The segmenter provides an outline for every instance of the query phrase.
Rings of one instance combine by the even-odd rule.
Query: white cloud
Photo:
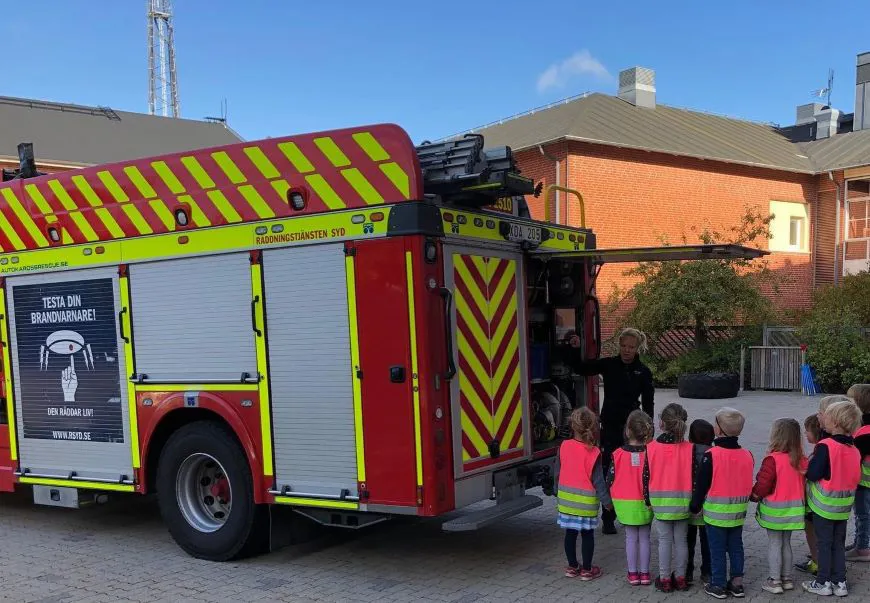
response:
[[[610,80],[612,76],[601,62],[591,55],[588,50],[584,49],[557,63],[552,64],[538,77],[537,88],[540,94],[550,89],[563,87],[573,78],[577,76],[589,75],[599,79]]]

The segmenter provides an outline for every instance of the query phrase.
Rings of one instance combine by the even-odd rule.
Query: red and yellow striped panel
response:
[[[463,468],[469,470],[500,462],[517,454],[523,447],[523,434],[520,380],[520,358],[516,277],[516,261],[477,255],[453,254],[457,335],[459,394]],[[490,446],[498,441],[499,458],[491,458]]]
[[[422,184],[414,146],[405,131],[394,125],[378,125],[242,143],[82,169],[0,184],[0,253],[30,250],[61,244],[80,244],[245,222],[422,199]],[[304,210],[294,211],[287,202],[287,192],[290,188],[303,190],[309,199]],[[187,226],[176,225],[175,211],[186,208],[190,220]],[[49,229],[53,226],[62,240],[52,244]]]

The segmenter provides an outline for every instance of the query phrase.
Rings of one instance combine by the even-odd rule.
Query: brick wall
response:
[[[817,178],[812,176],[775,171],[577,142],[569,142],[544,148],[552,155],[559,157],[565,154],[568,166],[567,186],[580,190],[585,199],[587,225],[595,231],[599,248],[659,245],[663,236],[673,243],[680,243],[684,234],[689,243],[698,243],[697,232],[706,226],[714,230],[724,231],[738,223],[746,205],[768,212],[770,200],[803,202],[813,204],[816,199]],[[768,257],[771,267],[785,278],[779,294],[773,297],[777,306],[785,309],[806,307],[810,304],[813,279],[812,256],[808,253],[775,253]],[[523,174],[550,184],[554,176],[554,166],[537,149],[516,154]],[[614,284],[625,290],[634,282],[623,274],[630,265],[610,265],[603,268],[597,285],[602,302],[609,301]],[[543,200],[529,198],[529,206],[535,218],[543,218]],[[571,225],[579,225],[579,212],[573,199],[569,199],[568,214]],[[563,195],[561,215],[565,218],[565,199]],[[613,320],[605,320],[603,325],[613,328]],[[813,238],[811,217],[811,243]]]

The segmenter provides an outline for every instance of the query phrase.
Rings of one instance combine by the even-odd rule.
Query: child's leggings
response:
[[[624,526],[627,567],[628,573],[649,573],[650,557],[650,525],[642,526]]]
[[[576,545],[578,533],[581,535],[581,551],[583,563],[582,569],[587,570],[591,570],[594,550],[594,530],[584,530],[580,531],[573,529],[566,529],[565,540],[565,551],[568,563],[573,569],[578,567],[576,551]]]
[[[687,540],[688,520],[664,520],[654,519],[658,541],[659,575],[662,579],[670,579],[672,570],[676,577],[684,577],[688,560],[688,544]],[[671,560],[672,551],[674,557],[672,565]]]

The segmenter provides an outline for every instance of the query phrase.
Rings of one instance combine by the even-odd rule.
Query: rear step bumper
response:
[[[470,513],[446,522],[442,526],[442,530],[452,532],[473,531],[488,525],[541,506],[543,502],[540,497],[533,495],[525,495],[504,503],[494,505],[481,510]]]

